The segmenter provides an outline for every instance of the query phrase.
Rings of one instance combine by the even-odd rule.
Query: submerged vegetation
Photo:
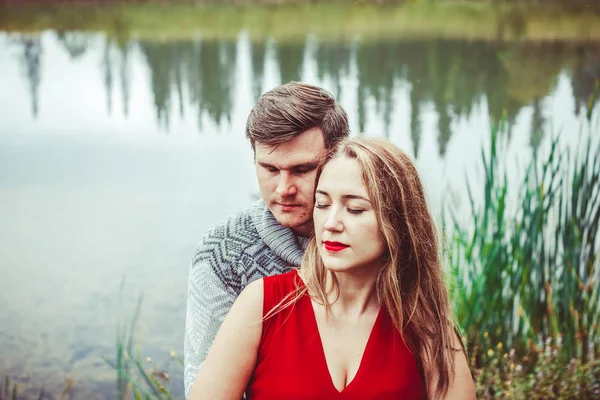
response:
[[[64,389],[62,389],[58,395],[54,396],[53,394],[42,389],[34,389],[25,384],[20,385],[20,384],[11,380],[9,376],[5,376],[4,381],[0,381],[0,400],[16,400],[24,398],[34,398],[40,400],[46,399],[50,396],[59,400],[65,400],[70,398],[73,382],[71,379],[67,379]]]

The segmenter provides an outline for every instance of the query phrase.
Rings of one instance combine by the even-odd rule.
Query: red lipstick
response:
[[[345,249],[349,247],[348,245],[338,242],[323,241],[326,250],[329,251],[334,252],[338,252]]]

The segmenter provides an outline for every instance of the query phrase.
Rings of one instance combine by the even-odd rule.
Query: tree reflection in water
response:
[[[332,83],[334,95],[340,98],[346,90],[355,90],[343,86],[342,80],[351,74],[351,65],[356,65],[357,81],[356,106],[359,131],[364,133],[369,100],[374,102],[376,113],[383,123],[385,134],[390,136],[392,115],[395,107],[394,91],[400,83],[410,87],[410,133],[414,154],[418,155],[422,130],[421,118],[424,107],[433,108],[437,117],[437,136],[439,155],[443,157],[453,133],[453,124],[462,118],[468,118],[485,103],[490,116],[498,119],[505,111],[512,125],[524,106],[533,106],[531,147],[537,147],[543,138],[546,116],[543,101],[555,88],[559,75],[563,72],[570,76],[575,107],[573,112],[578,115],[587,104],[596,80],[600,79],[600,45],[588,43],[524,43],[430,39],[394,39],[374,41],[318,41],[308,36],[304,42],[282,41],[278,43],[271,39],[250,40],[249,46],[251,65],[241,67],[251,69],[253,98],[257,98],[263,90],[267,49],[272,42],[281,82],[302,79],[305,56],[316,65],[318,78]],[[122,41],[116,42],[106,38],[101,66],[107,95],[107,112],[112,112],[113,71],[118,71],[125,116],[129,108],[129,66],[132,48],[138,47],[149,69],[157,123],[168,132],[170,120],[176,115],[183,116],[186,103],[191,104],[197,115],[199,130],[204,115],[217,124],[230,120],[233,105],[234,85],[239,40],[220,40]],[[21,36],[12,41],[22,49],[23,68],[30,87],[32,115],[38,116],[38,97],[43,53],[41,39],[35,36]],[[85,53],[89,42],[87,34],[58,33],[59,41],[73,60]],[[309,45],[315,51],[306,51]]]

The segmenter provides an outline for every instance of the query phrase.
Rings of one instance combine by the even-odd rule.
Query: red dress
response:
[[[263,331],[258,351],[256,367],[247,389],[246,395],[249,400],[288,400],[299,399],[348,400],[427,399],[426,391],[413,354],[404,343],[393,325],[389,315],[382,307],[375,321],[356,375],[346,388],[339,392],[332,382],[318,330],[314,312],[310,299],[306,294],[292,306],[263,322]],[[304,285],[295,270],[289,273],[264,278],[264,300],[263,315],[267,313],[287,295],[295,290],[297,284]]]

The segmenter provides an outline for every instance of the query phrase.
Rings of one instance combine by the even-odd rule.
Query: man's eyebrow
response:
[[[299,169],[306,168],[308,169],[317,167],[319,163],[317,162],[304,162],[306,163],[302,163],[290,166],[291,169]]]
[[[273,165],[265,162],[260,161],[256,162],[261,166],[267,168],[277,168]]]
[[[349,194],[343,194],[342,197],[344,199],[357,199],[366,201],[370,203],[370,201],[369,199],[359,195]],[[321,194],[329,197],[330,195],[326,192],[322,190],[316,190],[315,193],[317,194]]]
[[[273,165],[266,162],[260,161],[256,162],[261,166],[266,168],[289,169],[310,169],[315,168],[318,166],[318,162],[308,162],[287,166],[281,166],[283,167]]]

